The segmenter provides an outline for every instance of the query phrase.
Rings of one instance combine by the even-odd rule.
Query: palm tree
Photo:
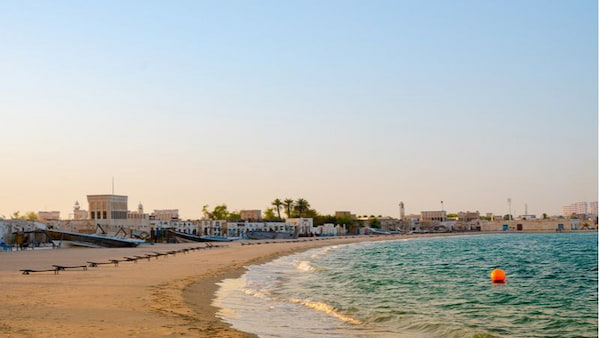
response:
[[[280,210],[283,203],[279,198],[276,198],[272,203],[272,205],[276,208],[277,214],[279,219],[281,219]]]
[[[283,205],[286,209],[287,213],[287,217],[290,218],[291,218],[291,212],[294,205],[294,200],[287,198],[283,201]]]
[[[307,210],[310,206],[309,202],[306,200],[302,198],[299,198],[296,202],[296,208],[298,211],[300,217],[303,217],[303,212]]]

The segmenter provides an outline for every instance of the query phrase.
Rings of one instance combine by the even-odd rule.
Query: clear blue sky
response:
[[[86,194],[110,193],[112,176],[116,177],[116,193],[129,195],[131,210],[141,201],[147,209],[179,208],[183,217],[200,217],[203,204],[227,203],[230,209],[265,209],[275,197],[304,198],[323,214],[346,209],[358,214],[398,215],[398,203],[404,200],[408,213],[439,209],[441,199],[448,211],[475,210],[505,214],[508,210],[506,199],[512,197],[514,214],[522,214],[526,202],[530,213],[560,214],[560,207],[574,202],[598,200],[598,9],[595,1],[414,1],[0,1],[0,216],[17,211],[60,210],[66,218],[76,199],[87,209]]]

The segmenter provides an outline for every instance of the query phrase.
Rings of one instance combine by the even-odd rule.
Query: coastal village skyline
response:
[[[158,207],[146,208],[145,210],[154,210],[154,212],[148,212],[148,215],[168,213],[174,215],[178,219],[206,219],[206,212],[211,207],[226,206],[229,212],[238,213],[248,211],[259,212],[259,219],[267,217],[268,213],[277,216],[276,204],[280,204],[279,208],[285,210],[285,201],[292,207],[296,207],[300,200],[307,204],[307,208],[321,215],[335,215],[340,212],[351,214],[355,217],[367,217],[403,219],[410,215],[414,217],[424,212],[444,212],[449,215],[459,213],[469,213],[476,212],[482,217],[496,217],[510,215],[514,218],[563,217],[569,217],[573,215],[594,217],[598,217],[598,201],[581,201],[562,206],[560,212],[556,213],[544,212],[538,215],[529,211],[527,203],[521,208],[512,205],[512,198],[506,200],[507,208],[505,213],[496,213],[474,209],[454,210],[445,208],[443,200],[439,202],[438,206],[420,210],[407,209],[404,200],[397,204],[396,214],[385,214],[369,212],[356,212],[346,208],[338,208],[332,211],[323,211],[303,198],[292,199],[287,198],[276,198],[260,207],[256,205],[250,205],[239,208],[232,207],[226,202],[218,203],[211,205],[205,204],[199,208],[202,216],[196,217],[186,217],[176,205],[168,208]],[[113,192],[106,194],[87,195],[87,202],[76,200],[73,204],[71,209],[66,213],[60,210],[16,210],[7,214],[0,213],[0,219],[29,218],[36,217],[40,220],[48,219],[57,220],[90,219],[89,212],[82,207],[94,196],[107,196],[124,197],[126,202],[125,208],[128,213],[144,213],[144,204],[141,200],[134,205],[128,205],[128,195],[117,194]]]
[[[201,206],[226,203],[230,209],[265,208],[274,197],[306,198],[323,214],[348,209],[358,214],[397,215],[397,204],[403,200],[409,213],[443,208],[506,215],[510,197],[514,214],[531,213],[560,214],[562,207],[580,201],[598,201],[598,135],[597,2],[573,2],[481,3],[380,1],[374,4],[338,1],[297,5],[291,2],[259,6],[241,1],[230,4],[199,2],[172,5],[109,1],[101,3],[4,2],[0,10],[1,44],[8,52],[0,56],[2,66],[0,114],[4,122],[0,138],[0,215],[29,211],[56,210],[67,216],[75,200],[84,201],[86,194],[111,193],[111,177],[115,177],[115,194],[125,194],[151,208],[177,208],[185,218],[201,218]]]

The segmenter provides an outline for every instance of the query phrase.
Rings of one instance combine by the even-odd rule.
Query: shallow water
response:
[[[267,264],[252,266],[241,278],[222,282],[215,305],[221,308],[219,315],[238,329],[267,337],[495,337],[596,337],[598,333],[598,242],[596,233],[556,234],[507,234],[408,239],[395,241],[369,242],[320,248],[280,258]],[[495,268],[502,268],[507,274],[507,284],[495,285],[489,281],[489,273]]]

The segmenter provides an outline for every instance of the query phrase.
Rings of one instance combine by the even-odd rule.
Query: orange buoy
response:
[[[490,277],[493,283],[505,283],[506,276],[505,272],[501,269],[495,269],[490,273]]]

